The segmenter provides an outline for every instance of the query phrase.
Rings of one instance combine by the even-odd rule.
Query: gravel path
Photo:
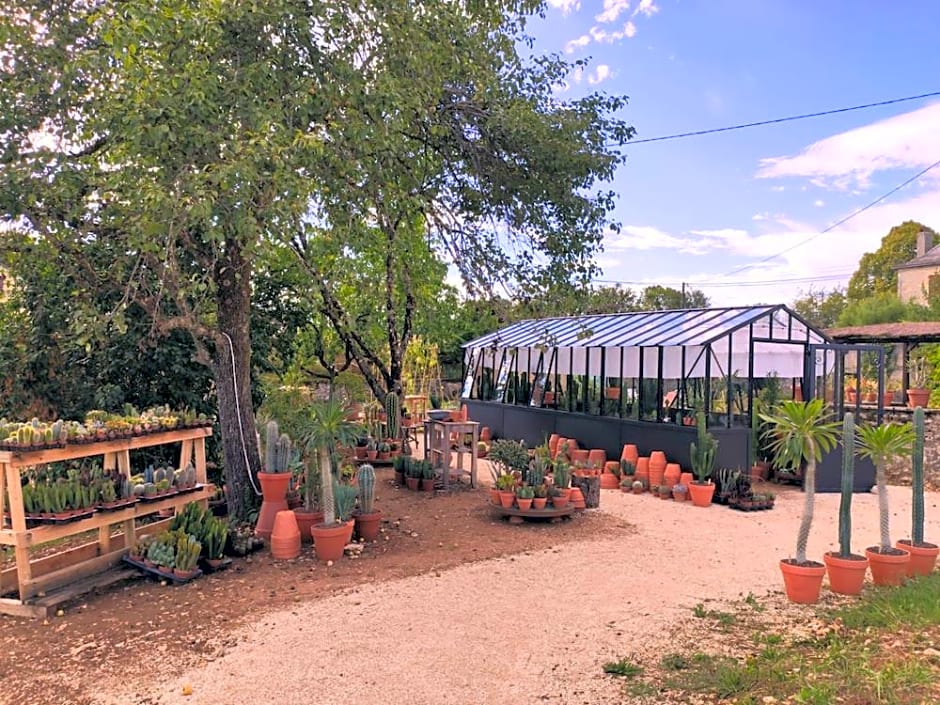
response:
[[[242,635],[241,643],[224,657],[157,683],[139,684],[133,691],[103,694],[100,701],[109,705],[148,702],[197,705],[344,704],[362,702],[417,705],[620,702],[619,683],[601,675],[601,665],[610,659],[677,649],[668,645],[669,626],[689,617],[695,603],[782,589],[778,559],[790,556],[802,504],[800,492],[781,492],[773,512],[740,513],[719,506],[707,509],[604,490],[600,509],[622,518],[634,526],[596,540],[462,566],[452,570],[358,588],[338,596],[271,613]],[[838,494],[819,495],[808,555],[818,560],[836,544]],[[877,496],[856,494],[853,515],[856,552],[878,541]],[[910,490],[891,487],[892,527],[895,539],[909,534]],[[927,539],[940,540],[940,493],[927,496]],[[192,696],[183,696],[184,684],[193,687]],[[521,525],[518,539],[524,543],[526,528]]]

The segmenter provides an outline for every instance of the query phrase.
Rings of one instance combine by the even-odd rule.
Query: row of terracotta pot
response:
[[[831,592],[854,596],[861,593],[867,571],[871,569],[873,584],[881,586],[894,586],[902,584],[907,578],[929,575],[933,570],[940,552],[940,546],[912,546],[909,541],[898,541],[894,549],[884,553],[877,546],[866,549],[865,556],[840,557],[836,552],[826,552],[823,565],[812,561],[809,565],[800,565],[784,559],[780,563],[788,598],[793,602],[811,604],[818,601],[823,577],[828,573]]]
[[[379,510],[368,514],[355,513],[353,519],[331,525],[322,524],[322,513],[301,513],[304,518],[304,526],[298,520],[298,513],[290,510],[281,510],[277,514],[268,540],[274,559],[287,560],[296,558],[300,555],[302,542],[312,540],[317,558],[323,562],[339,560],[343,555],[345,547],[351,542],[354,530],[358,537],[366,541],[374,541],[379,533],[382,514]]]

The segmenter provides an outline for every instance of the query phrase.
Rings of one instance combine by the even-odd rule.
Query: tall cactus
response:
[[[375,475],[373,466],[369,464],[363,464],[359,469],[357,473],[357,478],[359,489],[359,493],[360,509],[362,514],[373,514],[375,479]]]
[[[279,436],[279,429],[276,421],[270,419],[266,426],[265,461],[264,467],[265,471],[271,473],[276,472],[277,454],[277,447]]]
[[[924,456],[925,422],[924,408],[918,407],[914,410],[913,419],[915,434],[912,457],[912,533],[911,537],[912,545],[922,544],[924,540],[924,468],[923,464]]]
[[[389,391],[385,399],[385,407],[388,433],[388,437],[394,439],[399,439],[401,418],[400,401],[398,395],[393,391]]]
[[[707,480],[711,473],[714,466],[718,442],[706,429],[706,418],[704,412],[698,412],[697,417],[697,441],[690,443],[691,463],[698,482],[703,482]]]
[[[839,556],[847,559],[851,554],[851,506],[853,493],[855,452],[855,429],[854,414],[850,412],[845,414],[843,425],[843,452],[841,482],[841,498],[839,510],[839,524],[838,528],[840,551]]]
[[[275,472],[286,472],[289,470],[291,455],[292,445],[290,437],[286,433],[280,435],[277,445]]]

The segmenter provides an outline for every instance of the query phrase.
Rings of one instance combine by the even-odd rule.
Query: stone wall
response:
[[[928,490],[940,491],[940,410],[925,410],[925,442],[924,461],[925,485]],[[887,474],[887,480],[889,484],[911,486],[911,464],[908,458],[890,465]],[[913,411],[909,409],[894,408],[885,410],[885,421],[903,423],[912,422]],[[873,411],[862,410],[859,421],[874,423],[876,419]]]

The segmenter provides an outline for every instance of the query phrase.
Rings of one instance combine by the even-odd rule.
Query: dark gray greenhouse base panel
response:
[[[696,439],[696,428],[664,423],[660,424],[493,402],[464,399],[470,419],[490,428],[494,438],[510,438],[523,441],[530,447],[541,444],[553,433],[577,439],[581,448],[603,448],[610,459],[619,458],[623,445],[629,443],[636,444],[641,455],[647,455],[654,450],[663,450],[671,462],[678,462],[686,469],[690,469],[690,443]],[[710,432],[719,443],[716,467],[749,468],[751,434],[748,428],[711,428]],[[841,446],[825,457],[817,467],[817,492],[838,492],[841,487]],[[859,459],[856,463],[854,488],[856,492],[869,492],[874,483],[874,468],[870,461]]]

